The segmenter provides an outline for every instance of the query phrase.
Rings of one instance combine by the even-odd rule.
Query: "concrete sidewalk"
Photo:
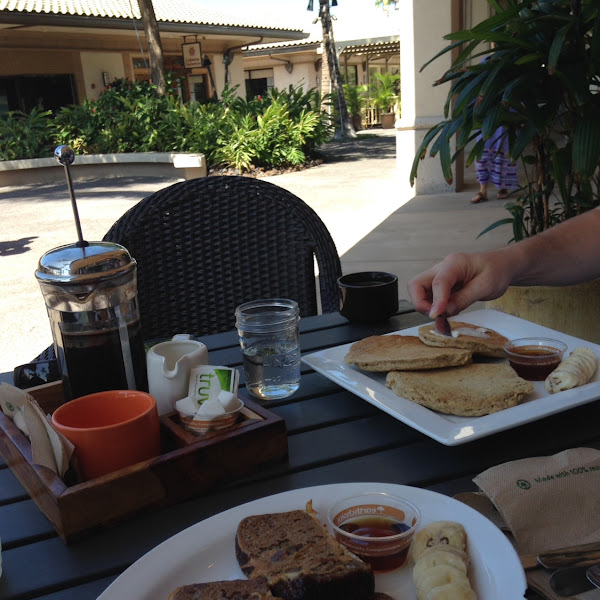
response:
[[[312,169],[265,178],[271,182],[289,190],[305,200],[321,217],[332,234],[340,255],[344,273],[368,269],[385,270],[399,275],[401,296],[406,296],[406,284],[409,278],[438,261],[450,252],[480,250],[501,246],[507,242],[511,232],[505,227],[477,239],[477,235],[490,223],[507,215],[502,202],[494,201],[472,206],[469,201],[476,190],[474,183],[463,193],[413,197],[406,184],[398,180],[394,130],[380,131],[375,138],[372,132],[363,132],[358,140],[332,143],[323,148],[325,163]],[[39,257],[50,248],[77,241],[66,183],[53,183],[42,186],[8,187],[0,188],[0,266],[2,270],[1,316],[0,373],[11,373],[14,366],[29,361],[52,342],[50,330],[42,296],[34,274]],[[87,240],[99,240],[123,213],[145,196],[176,181],[158,178],[118,178],[74,183],[84,236]],[[12,380],[6,375],[0,379]]]

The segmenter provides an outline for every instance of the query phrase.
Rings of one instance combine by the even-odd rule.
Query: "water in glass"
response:
[[[266,400],[285,397],[290,395],[298,389],[300,382],[300,351],[297,344],[286,342],[279,342],[269,344],[257,343],[243,350],[246,385],[249,392],[255,396]]]
[[[297,303],[293,300],[272,298],[253,301],[240,305],[236,310],[236,326],[238,330],[243,358],[247,390],[254,396],[263,400],[271,400],[284,398],[292,394],[298,389],[300,380],[300,351],[298,334],[299,310]]]

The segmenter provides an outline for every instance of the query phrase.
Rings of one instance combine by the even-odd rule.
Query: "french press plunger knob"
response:
[[[89,245],[89,243],[83,239],[83,236],[73,186],[69,166],[75,161],[75,153],[68,145],[59,145],[54,152],[54,156],[59,163],[64,166],[66,178],[70,196],[78,238],[77,247],[85,247]]]

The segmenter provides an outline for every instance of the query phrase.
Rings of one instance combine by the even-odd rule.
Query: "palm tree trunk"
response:
[[[319,17],[321,21],[323,37],[323,57],[328,66],[329,75],[332,86],[338,105],[337,107],[340,115],[340,125],[339,134],[342,139],[347,139],[356,136],[348,111],[343,88],[343,81],[341,75],[335,44],[329,7],[329,0],[319,0],[320,6]]]
[[[163,96],[166,92],[166,82],[163,52],[158,25],[152,3],[152,0],[138,0],[138,4],[148,45],[149,56],[152,75],[152,82],[156,87],[158,95]]]

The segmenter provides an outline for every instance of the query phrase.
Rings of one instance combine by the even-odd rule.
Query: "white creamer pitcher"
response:
[[[174,336],[172,340],[159,343],[149,349],[146,356],[149,391],[156,401],[159,416],[173,411],[175,402],[187,396],[191,369],[196,366],[208,364],[208,350],[203,343],[191,339],[189,334],[179,334]]]

